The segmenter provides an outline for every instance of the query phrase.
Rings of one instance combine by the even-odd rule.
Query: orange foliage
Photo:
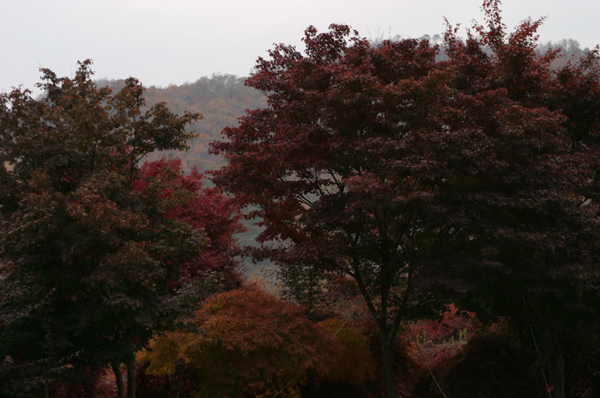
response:
[[[268,293],[257,288],[247,288],[223,293],[212,297],[196,314],[196,322],[202,331],[202,337],[187,345],[184,351],[187,358],[195,362],[202,362],[210,356],[210,366],[213,370],[218,366],[217,362],[222,362],[223,370],[229,373],[235,368],[240,376],[249,380],[261,379],[283,369],[312,369],[325,370],[323,364],[332,356],[324,331],[306,319],[297,305],[280,300]],[[233,363],[225,358],[238,357],[239,363]]]
[[[203,305],[189,325],[191,329],[197,329],[198,333],[171,332],[154,338],[150,345],[150,351],[143,351],[138,354],[138,360],[151,363],[146,373],[157,375],[173,374],[178,359],[183,358],[188,362],[198,365],[203,378],[200,396],[239,396],[250,383],[271,383],[278,374],[296,374],[301,371],[311,371],[321,375],[328,374],[335,350],[330,338],[325,330],[306,319],[297,305],[283,301],[256,287],[250,287],[214,295]],[[349,343],[360,347],[360,343],[352,343],[353,338],[347,338]]]
[[[332,336],[339,330],[334,339],[341,343],[335,345],[336,351],[332,361],[331,367],[327,375],[327,380],[338,381],[347,381],[355,386],[359,386],[370,380],[374,379],[376,365],[370,350],[370,341],[359,328],[346,325],[340,330],[344,320],[337,318],[333,318],[319,323],[320,326],[324,329]]]

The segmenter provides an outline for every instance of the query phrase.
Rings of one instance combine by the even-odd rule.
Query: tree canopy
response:
[[[230,164],[214,172],[213,180],[245,206],[253,206],[249,216],[261,216],[265,230],[258,238],[267,244],[255,255],[273,259],[282,267],[304,264],[325,272],[341,273],[355,279],[381,335],[386,397],[394,397],[391,347],[401,325],[409,319],[426,315],[444,301],[463,299],[463,305],[523,320],[523,300],[538,317],[537,324],[548,340],[555,367],[557,397],[562,397],[561,349],[556,334],[567,304],[592,311],[595,298],[585,303],[580,299],[582,290],[597,298],[598,218],[594,184],[597,174],[596,137],[600,120],[597,104],[599,95],[597,51],[558,70],[550,67],[558,51],[536,54],[536,32],[542,21],[525,20],[510,34],[502,22],[498,1],[484,2],[486,26],[474,25],[465,42],[456,36],[456,30],[449,24],[444,43],[447,59],[435,59],[439,48],[424,40],[383,41],[375,46],[345,25],[333,25],[324,34],[309,26],[304,35],[305,53],[283,44],[271,49],[269,59],[260,59],[247,84],[268,94],[268,108],[246,112],[239,126],[223,130],[227,140],[213,144],[213,151],[226,157]]]
[[[33,363],[41,379],[50,380],[56,369],[68,370],[73,364],[86,365],[111,363],[118,380],[120,397],[124,394],[119,368],[120,362],[128,365],[129,397],[135,397],[135,372],[134,353],[145,345],[154,332],[168,327],[181,312],[174,297],[184,283],[209,272],[228,272],[232,287],[238,280],[232,234],[240,231],[239,214],[215,188],[202,191],[201,177],[196,173],[184,178],[179,163],[164,161],[140,167],[141,160],[155,150],[184,150],[193,135],[185,127],[200,116],[189,112],[177,117],[161,103],[145,109],[141,84],[131,77],[116,95],[108,88],[99,88],[91,79],[90,61],[84,61],[73,78],[59,78],[50,70],[43,70],[42,97],[34,100],[28,91],[17,89],[0,97],[0,263],[2,269],[0,307],[0,351],[18,360]]]
[[[145,90],[133,77],[104,88],[92,80],[91,61],[84,61],[71,79],[42,68],[42,96],[35,98],[24,88],[0,95],[0,396],[109,396],[116,387],[117,396],[271,396],[292,385],[283,396],[340,397],[394,396],[433,397],[465,393],[589,398],[600,394],[600,184],[600,49],[578,53],[572,41],[566,53],[555,46],[537,44],[537,32],[543,20],[524,19],[512,32],[503,24],[499,0],[483,1],[484,24],[474,23],[463,40],[449,21],[444,36],[368,41],[348,26],[334,24],[324,33],[311,26],[304,32],[305,51],[281,43],[261,59],[242,89],[240,78],[218,75],[190,84]],[[280,298],[242,280],[240,248],[234,236],[244,231],[242,217],[258,219],[260,247],[245,248],[257,260],[273,260],[284,288]],[[210,157],[196,153],[167,158],[194,145],[203,152],[217,127],[226,125],[223,141],[212,143]],[[215,167],[208,188],[195,162],[202,168]],[[198,106],[213,115],[199,125]],[[143,378],[145,387],[137,391],[136,376]],[[241,107],[251,108],[235,123]]]
[[[292,379],[300,384],[309,376],[320,381],[324,380],[343,381],[359,386],[372,379],[375,365],[368,347],[368,339],[359,328],[350,327],[340,330],[344,321],[335,318],[316,324],[308,320],[297,305],[281,300],[257,287],[251,285],[240,289],[218,294],[208,299],[182,329],[155,336],[148,349],[139,353],[138,360],[149,363],[145,373],[156,375],[175,375],[179,358],[197,366],[201,381],[200,396],[213,397],[227,396],[239,397],[249,385],[255,384],[267,396],[273,395]]]

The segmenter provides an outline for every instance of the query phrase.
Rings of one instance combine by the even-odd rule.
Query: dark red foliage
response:
[[[466,341],[468,337],[475,335],[478,331],[479,327],[478,323],[475,319],[475,314],[466,312],[460,312],[455,305],[450,304],[447,309],[439,318],[428,320],[420,320],[410,325],[410,329],[413,335],[423,335],[424,330],[427,340],[435,344],[444,342],[448,342],[452,339],[459,341],[461,337]]]
[[[536,32],[542,21],[525,20],[510,34],[502,22],[498,0],[484,1],[485,25],[475,25],[464,42],[450,25],[445,35],[446,60],[436,61],[437,48],[424,40],[385,41],[374,46],[344,25],[331,25],[329,32],[319,33],[311,26],[304,32],[305,53],[285,45],[277,45],[268,59],[258,59],[256,73],[246,83],[268,94],[268,108],[247,112],[237,127],[223,130],[227,141],[213,143],[213,151],[226,157],[230,164],[214,172],[214,183],[235,195],[239,204],[250,207],[249,217],[259,216],[265,229],[258,239],[268,243],[257,256],[271,258],[282,267],[311,270],[314,282],[314,271],[342,274],[354,278],[380,335],[388,398],[393,396],[391,348],[402,322],[437,313],[444,301],[456,300],[488,321],[499,315],[515,321],[520,339],[526,324],[535,326],[553,362],[557,397],[562,397],[562,365],[565,340],[575,331],[588,344],[595,345],[600,324],[599,306],[600,258],[598,203],[600,196],[600,76],[597,51],[556,71],[550,66],[557,53],[536,54]]]
[[[77,378],[72,377],[56,383],[53,383],[49,389],[49,396],[60,398],[78,398],[82,397],[99,398],[111,398],[115,396],[114,382],[111,377],[106,377],[108,373],[108,369],[101,367],[94,367],[78,373]]]
[[[304,41],[307,47],[305,57],[290,46],[280,45],[270,52],[271,60],[259,59],[256,73],[246,83],[269,94],[269,108],[249,112],[241,120],[240,127],[223,130],[229,141],[214,144],[213,149],[229,159],[229,165],[214,172],[214,181],[225,190],[234,193],[239,204],[255,206],[249,216],[260,216],[265,229],[258,240],[276,242],[261,253],[283,265],[316,265],[320,270],[346,274],[355,279],[372,315],[381,331],[388,376],[387,389],[391,390],[391,348],[401,321],[430,308],[421,304],[422,289],[415,287],[429,279],[431,260],[421,255],[433,249],[436,254],[446,241],[454,239],[453,232],[444,225],[452,221],[438,211],[424,212],[436,200],[435,175],[441,165],[430,159],[428,151],[432,144],[429,129],[443,126],[444,100],[450,93],[446,87],[450,72],[436,69],[435,50],[425,42],[406,40],[400,43],[385,42],[377,47],[351,33],[347,26],[332,25],[329,33],[318,34],[313,27],[306,30]],[[389,63],[404,66],[390,69]]]
[[[498,338],[489,336],[472,338],[461,352],[445,363],[433,368],[433,372],[439,384],[439,388],[427,370],[423,369],[410,396],[412,398],[443,398],[440,387],[447,397],[509,398],[541,398],[546,393],[541,370],[533,368],[537,357],[534,352],[521,350]]]
[[[139,179],[134,182],[134,189],[144,191],[152,188],[157,179],[165,178],[165,175],[175,175],[163,190],[160,196],[175,200],[174,205],[165,211],[164,216],[182,221],[194,228],[203,232],[207,239],[202,255],[192,261],[187,262],[180,269],[182,280],[190,281],[210,275],[216,278],[222,289],[228,290],[240,287],[242,282],[239,266],[241,253],[234,235],[245,231],[245,227],[241,223],[241,214],[237,205],[230,199],[224,196],[219,188],[210,188],[204,187],[204,177],[195,169],[188,175],[183,174],[180,159],[163,159],[157,161],[146,163],[142,166]],[[183,192],[187,192],[193,194],[188,197],[176,198]]]

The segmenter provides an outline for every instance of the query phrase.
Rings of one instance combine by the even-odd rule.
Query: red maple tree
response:
[[[555,369],[556,396],[563,397],[562,348],[557,335],[565,332],[561,316],[567,313],[564,303],[585,305],[576,294],[587,287],[581,277],[596,279],[598,218],[596,204],[597,182],[598,82],[598,71],[593,53],[579,63],[554,72],[549,65],[558,52],[535,53],[539,21],[525,20],[511,34],[506,33],[497,1],[484,1],[485,26],[475,25],[464,42],[450,25],[445,36],[446,60],[436,60],[437,48],[425,40],[384,41],[374,46],[344,25],[331,25],[329,32],[319,34],[313,26],[306,29],[304,54],[287,45],[277,45],[268,59],[259,58],[255,73],[246,83],[268,95],[268,108],[246,112],[238,127],[223,130],[227,141],[213,143],[213,151],[226,157],[230,164],[214,172],[213,181],[251,210],[248,217],[259,216],[265,229],[258,239],[267,244],[256,255],[273,259],[282,267],[304,265],[326,272],[343,273],[355,279],[380,335],[386,397],[396,397],[393,384],[392,346],[403,322],[439,310],[438,304],[453,298],[480,312],[492,308],[494,313],[537,324],[547,338]],[[591,314],[598,293],[586,289],[593,296],[584,303]],[[530,304],[531,318],[523,310],[524,297]],[[576,99],[579,107],[573,107],[567,99]]]
[[[165,210],[164,215],[183,222],[195,229],[203,232],[206,239],[204,250],[201,256],[185,263],[180,269],[181,276],[178,286],[185,281],[189,282],[211,276],[218,284],[220,289],[227,290],[241,287],[242,278],[239,267],[241,263],[240,257],[241,251],[234,235],[244,232],[245,228],[241,222],[241,213],[236,203],[225,196],[218,187],[204,187],[204,177],[194,168],[189,175],[184,175],[180,159],[164,159],[145,163],[140,170],[140,176],[134,183],[135,189],[142,191],[154,190],[158,187],[161,191],[160,196],[173,202],[173,206]]]

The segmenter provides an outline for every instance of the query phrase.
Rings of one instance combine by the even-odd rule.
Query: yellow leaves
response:
[[[168,332],[163,335],[157,335],[150,341],[148,349],[143,349],[136,354],[136,360],[142,363],[151,362],[146,371],[147,374],[158,376],[171,375],[175,373],[177,362],[181,359],[186,359],[183,350],[186,345],[197,338],[194,334],[176,331],[174,332]]]

